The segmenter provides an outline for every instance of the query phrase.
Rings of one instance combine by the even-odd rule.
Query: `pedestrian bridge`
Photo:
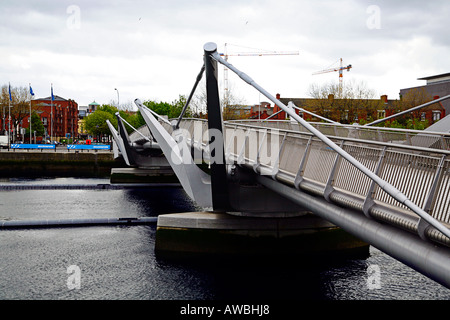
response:
[[[307,123],[296,113],[294,104],[285,105],[269,94],[249,77],[222,59],[213,44],[209,43],[205,45],[205,62],[199,77],[205,69],[208,100],[208,120],[183,118],[167,121],[145,107],[139,100],[135,101],[147,124],[129,136],[125,130],[125,125],[119,115],[119,131],[110,126],[118,151],[130,166],[146,167],[166,161],[171,166],[187,194],[201,206],[212,210],[264,219],[268,217],[289,217],[308,211],[332,223],[446,286],[450,286],[450,133],[430,132],[328,123]],[[262,120],[222,121],[217,86],[217,63],[222,63],[289,114],[289,121]],[[159,150],[164,156],[163,161],[154,150]],[[249,186],[257,186],[257,191],[249,191]],[[141,150],[153,150],[146,153]]]

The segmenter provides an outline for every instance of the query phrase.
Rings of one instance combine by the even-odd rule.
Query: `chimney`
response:
[[[329,94],[328,97],[329,102],[331,102],[331,104],[334,100],[334,94]]]
[[[276,95],[276,99],[280,100],[278,99],[280,99],[280,94],[278,92]]]
[[[381,99],[384,103],[387,103],[388,101],[388,96],[387,95],[383,95],[382,94]]]

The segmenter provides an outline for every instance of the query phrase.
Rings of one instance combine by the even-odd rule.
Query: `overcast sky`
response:
[[[280,93],[282,97],[307,97],[310,83],[321,84],[339,80],[337,71],[313,76],[314,72],[338,65],[339,58],[354,68],[344,74],[344,81],[364,82],[379,95],[385,94],[396,100],[400,89],[425,84],[417,78],[450,72],[450,33],[448,27],[450,12],[450,0],[417,1],[357,0],[338,1],[326,0],[305,1],[295,0],[229,0],[225,1],[205,0],[124,1],[120,0],[62,1],[2,0],[0,5],[0,65],[1,85],[26,86],[30,83],[37,97],[48,97],[53,83],[54,94],[77,101],[79,105],[86,105],[93,101],[100,103],[117,103],[119,93],[120,104],[132,103],[133,99],[172,101],[181,94],[188,95],[202,65],[203,45],[208,42],[216,42],[219,52],[224,52],[226,42],[228,53],[267,51],[298,51],[299,55],[255,56],[229,56],[229,62],[246,73],[272,94]],[[229,72],[230,90],[250,104],[268,100]],[[219,84],[223,87],[223,67],[219,67]]]

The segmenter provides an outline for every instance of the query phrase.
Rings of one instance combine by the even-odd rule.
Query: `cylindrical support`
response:
[[[207,105],[208,119],[208,125],[210,140],[209,139],[210,152],[212,161],[211,165],[211,184],[213,211],[225,211],[230,209],[226,169],[222,114],[219,97],[218,80],[218,71],[217,61],[212,59],[211,55],[217,52],[217,48],[216,44],[211,42],[204,45],[204,56],[206,80]]]
[[[413,234],[388,225],[382,224],[374,220],[368,219],[365,215],[335,205],[327,202],[323,199],[312,196],[293,188],[287,186],[266,177],[258,176],[257,181],[271,190],[278,193],[309,210],[324,219],[340,227],[349,233],[370,244],[396,259],[450,289],[450,249],[438,247],[433,243],[423,240],[419,237]]]

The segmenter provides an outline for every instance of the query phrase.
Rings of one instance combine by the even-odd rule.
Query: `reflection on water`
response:
[[[352,259],[330,263],[305,261],[260,261],[256,264],[227,260],[215,261],[211,260],[193,264],[163,260],[154,255],[155,226],[104,226],[94,227],[15,230],[0,230],[0,299],[111,299],[190,300],[235,299],[270,300],[324,299],[329,300],[352,299],[450,299],[450,291],[372,247],[367,259]],[[155,216],[159,214],[200,210],[187,196],[181,188],[151,188],[135,190],[29,190],[0,192],[0,219],[31,219],[131,217]],[[0,183],[33,183],[66,184],[109,183],[101,179],[62,179],[16,180],[8,179]],[[69,290],[67,267],[77,265],[81,269],[80,289]],[[379,288],[371,288],[368,284],[368,267],[376,265],[379,270]]]

